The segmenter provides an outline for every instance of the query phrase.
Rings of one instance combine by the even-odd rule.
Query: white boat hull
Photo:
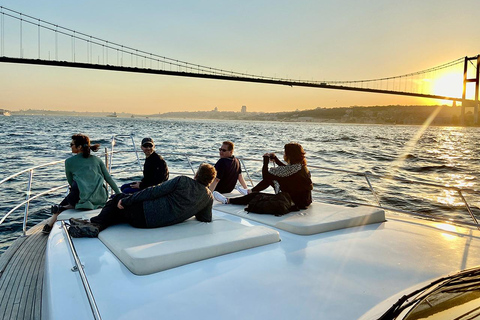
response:
[[[279,229],[281,242],[220,256],[145,276],[135,276],[97,239],[73,239],[76,249],[83,264],[102,319],[137,319],[141,318],[190,319],[356,319],[383,300],[418,283],[480,264],[480,234],[477,230],[388,214],[386,222],[334,231],[308,236],[300,236]],[[70,271],[74,261],[65,243],[63,231],[54,227],[47,249],[44,313],[48,319],[82,318],[90,312],[88,303],[77,273]],[[215,216],[248,225],[262,225],[214,210]]]

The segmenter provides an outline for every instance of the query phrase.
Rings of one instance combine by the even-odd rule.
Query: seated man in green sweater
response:
[[[89,222],[76,219],[70,219],[69,234],[73,237],[97,237],[99,232],[114,224],[127,223],[137,228],[157,228],[177,224],[195,216],[197,220],[204,222],[211,222],[213,198],[212,194],[208,187],[216,176],[216,169],[211,164],[202,164],[197,171],[193,179],[186,176],[179,176],[156,186],[151,187],[130,195],[123,194],[117,195],[107,203],[98,216],[91,218]]]

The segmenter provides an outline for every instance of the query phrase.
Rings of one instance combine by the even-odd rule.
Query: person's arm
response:
[[[220,180],[221,179],[215,178],[211,184],[210,184],[209,188],[212,193],[215,189],[217,185]]]
[[[115,192],[117,194],[121,193],[120,189],[118,187],[108,172],[108,171],[106,168],[104,163],[97,157],[98,161],[100,165],[101,170],[104,177],[104,178],[107,182],[112,188]]]
[[[71,165],[67,158],[67,161],[65,163],[65,174],[69,185],[72,186],[73,182],[73,174],[71,169]]]
[[[276,164],[280,166],[284,166],[287,165],[280,160],[278,158],[275,154],[273,159]]]
[[[150,187],[137,192],[129,196],[122,199],[122,204],[124,207],[132,204],[155,199],[166,195],[171,193],[175,191],[180,179],[191,179],[182,175],[171,180],[169,180],[159,185]]]
[[[247,185],[242,174],[240,173],[238,176],[238,180],[240,184],[241,184],[244,189],[248,189]]]
[[[270,160],[270,159],[267,153],[266,155],[263,156],[263,161],[264,161],[262,169],[262,179],[265,180],[273,180],[279,178],[269,172],[268,167]]]

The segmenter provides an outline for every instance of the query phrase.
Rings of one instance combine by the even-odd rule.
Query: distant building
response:
[[[246,107],[247,106],[242,106],[241,111],[241,113],[246,113],[247,112]]]
[[[213,111],[214,112],[218,112],[218,108],[216,106]]]

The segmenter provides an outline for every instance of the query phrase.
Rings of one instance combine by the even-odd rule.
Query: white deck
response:
[[[135,276],[97,239],[73,239],[103,319],[256,319],[260,320],[275,319],[356,319],[383,300],[415,284],[462,269],[480,265],[480,233],[475,230],[387,214],[386,222],[334,231],[308,236],[297,235],[278,229],[282,241],[189,264],[146,276]],[[46,274],[43,313],[50,319],[88,319],[89,309],[78,274],[70,271],[73,262],[61,229],[54,227],[47,249]],[[260,223],[214,210],[214,216],[251,226]]]

